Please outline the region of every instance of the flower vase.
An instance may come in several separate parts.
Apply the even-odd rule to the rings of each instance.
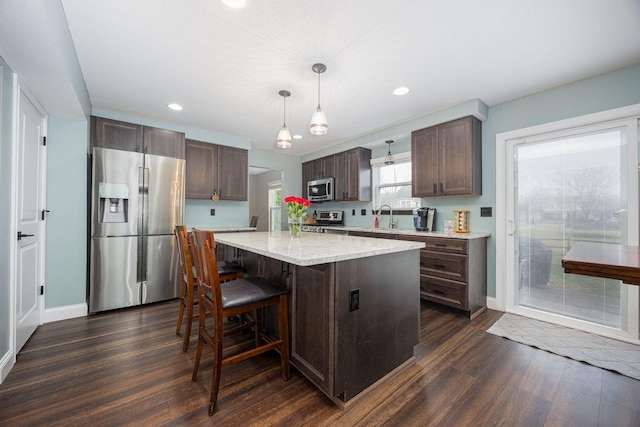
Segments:
[[[301,226],[302,218],[300,217],[295,217],[289,216],[288,219],[289,230],[290,236],[295,238],[299,237]]]

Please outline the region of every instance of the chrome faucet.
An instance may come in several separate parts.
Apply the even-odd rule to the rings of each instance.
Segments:
[[[385,205],[381,205],[378,210],[378,215],[380,215],[383,207],[387,207],[389,210],[389,229],[393,229],[397,224],[396,222],[393,222],[393,210],[391,206],[386,204]]]

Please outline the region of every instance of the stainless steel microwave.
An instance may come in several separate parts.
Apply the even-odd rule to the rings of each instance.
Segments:
[[[317,180],[309,181],[307,185],[307,192],[309,201],[314,202],[329,201],[334,200],[334,178],[323,178]]]

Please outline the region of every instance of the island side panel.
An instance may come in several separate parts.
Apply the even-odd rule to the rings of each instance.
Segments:
[[[419,343],[419,319],[420,305],[419,282],[419,249],[340,262],[336,263],[335,311],[336,321],[335,333],[336,357],[334,392],[337,398],[346,402],[387,374],[408,360],[413,357],[413,347]],[[359,289],[359,309],[350,312],[350,290]]]
[[[335,263],[307,267],[295,266],[290,290],[291,346],[290,356],[292,364],[311,381],[329,396],[333,396],[334,370],[335,365],[334,328],[334,289]]]

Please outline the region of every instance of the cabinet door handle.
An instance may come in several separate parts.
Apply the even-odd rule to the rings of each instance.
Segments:
[[[446,266],[445,265],[437,264],[433,264],[433,267],[440,269],[446,269]]]
[[[443,193],[444,192],[443,187],[443,183],[440,183],[440,193]]]
[[[437,184],[435,183],[433,183],[433,193],[437,193]]]

